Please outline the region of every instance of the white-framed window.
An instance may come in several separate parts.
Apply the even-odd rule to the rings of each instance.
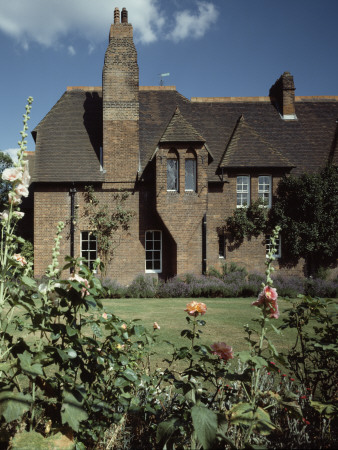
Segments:
[[[276,258],[281,258],[282,254],[281,247],[281,235],[279,234],[276,240],[275,247],[275,251],[273,255]],[[271,235],[266,235],[266,253],[267,255],[272,246],[271,237]]]
[[[219,258],[224,259],[226,255],[226,241],[225,236],[223,233],[218,235]]]
[[[179,162],[178,155],[175,149],[171,149],[168,153],[167,162],[167,191],[174,191],[178,192],[179,190]]]
[[[263,175],[258,177],[258,194],[259,198],[262,202],[265,207],[271,208],[272,200],[272,177],[268,175]]]
[[[90,231],[82,231],[81,234],[81,257],[85,258],[86,263],[91,270],[93,269],[93,265],[94,261],[98,258],[97,251],[97,239],[95,235]]]
[[[162,232],[158,230],[148,230],[145,234],[145,248],[146,252],[145,267],[145,271],[149,273],[162,273]]]
[[[246,207],[250,205],[250,176],[244,175],[242,175],[237,177],[237,208],[244,207]]]

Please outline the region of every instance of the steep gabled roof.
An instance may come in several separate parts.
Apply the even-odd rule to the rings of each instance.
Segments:
[[[160,140],[160,142],[205,142],[205,140],[200,134],[183,116],[180,111],[179,107],[177,106],[173,115]]]
[[[220,167],[225,168],[271,168],[275,167],[280,168],[289,168],[293,167],[293,164],[277,150],[264,139],[251,127],[246,122],[243,115],[241,115],[234,129],[220,163]]]
[[[104,180],[104,175],[100,168],[100,146],[102,146],[102,93],[96,89],[85,91],[81,89],[72,89],[66,91],[55,105],[35,128],[32,133],[36,141],[35,168],[32,181],[47,182],[99,182]]]

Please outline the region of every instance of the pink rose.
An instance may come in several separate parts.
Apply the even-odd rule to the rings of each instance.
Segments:
[[[228,345],[223,342],[217,342],[211,345],[211,349],[213,350],[213,354],[217,355],[226,362],[234,357],[232,347]]]
[[[200,302],[193,301],[189,303],[188,303],[185,310],[188,314],[188,315],[196,317],[198,316],[198,314],[204,315],[206,313],[207,309],[206,305],[204,303]]]
[[[108,317],[107,313],[103,313],[102,316],[106,321],[108,318]]]
[[[22,180],[22,169],[20,168],[12,167],[4,170],[2,174],[2,179],[5,181],[14,182],[12,181]]]
[[[17,195],[20,196],[28,197],[29,192],[27,187],[24,185],[22,184],[20,184],[16,186],[14,190]]]

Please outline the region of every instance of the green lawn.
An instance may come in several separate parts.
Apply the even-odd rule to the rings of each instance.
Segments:
[[[160,366],[162,359],[168,356],[171,347],[163,341],[167,340],[177,345],[182,346],[187,344],[186,339],[180,336],[181,330],[187,327],[186,319],[187,315],[184,311],[186,305],[191,299],[182,298],[174,299],[110,299],[103,302],[105,312],[114,314],[126,321],[137,319],[151,331],[155,320],[162,328],[155,333],[159,335],[155,348],[156,356],[155,355],[156,365]],[[197,300],[203,302],[207,305],[207,313],[202,317],[206,322],[206,326],[202,327],[201,343],[208,345],[218,341],[225,342],[233,347],[234,352],[249,348],[245,338],[244,325],[248,324],[252,326],[257,325],[251,320],[259,317],[259,310],[251,305],[253,298],[243,298],[229,299],[225,298],[205,299],[201,298]],[[293,344],[295,335],[294,330],[289,330],[278,336],[273,330],[268,334],[279,351],[286,350]],[[283,311],[291,305],[288,301],[279,299],[280,318],[271,322],[277,327],[282,323]]]

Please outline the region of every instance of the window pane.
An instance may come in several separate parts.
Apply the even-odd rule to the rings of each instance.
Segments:
[[[145,256],[146,259],[145,264],[146,271],[150,271],[161,272],[162,266],[162,235],[161,231],[147,231],[145,235],[146,239],[145,245],[146,249]]]
[[[238,176],[237,179],[237,207],[239,207],[248,206],[250,202],[250,195],[249,184],[250,180],[249,176]]]
[[[81,232],[81,257],[85,258],[86,263],[91,270],[93,267],[93,263],[97,258],[97,240],[95,235],[88,231],[83,231],[85,232]]]
[[[185,161],[185,190],[197,191],[196,190],[196,161],[193,159],[188,159],[186,160]]]
[[[259,198],[263,201],[263,204],[270,207],[271,205],[271,177],[269,176],[259,176],[258,183],[258,194]]]
[[[167,162],[167,190],[178,190],[178,160],[174,159],[168,159]]]

